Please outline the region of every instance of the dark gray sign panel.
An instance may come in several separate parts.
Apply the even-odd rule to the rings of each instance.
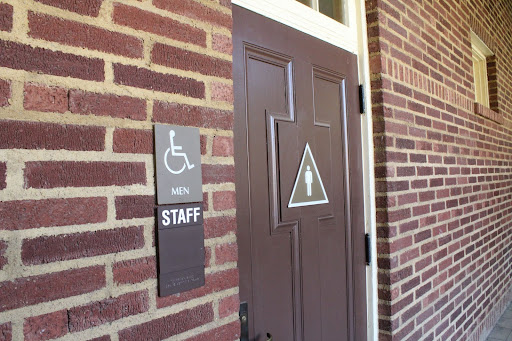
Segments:
[[[164,125],[155,125],[155,148],[156,170],[157,194],[157,201],[159,205],[192,202],[199,202],[203,200],[202,191],[201,159],[200,146],[200,136],[198,128],[194,128]]]
[[[203,208],[202,203],[196,204],[174,205],[159,206],[157,209],[157,224],[158,230],[157,234],[158,256],[158,274],[159,290],[160,296],[166,296],[199,287],[205,285],[204,264],[205,258],[204,247]]]

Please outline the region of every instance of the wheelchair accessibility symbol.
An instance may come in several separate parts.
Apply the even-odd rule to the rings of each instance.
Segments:
[[[157,197],[157,203],[161,205],[196,202],[203,201],[202,184],[201,141],[199,128],[155,124],[154,128],[155,136],[155,158]]]
[[[170,138],[170,148],[167,149],[164,156],[164,162],[167,170],[173,174],[178,175],[182,173],[186,168],[190,170],[190,169],[194,168],[194,164],[190,164],[187,154],[183,152],[180,152],[184,147],[175,145],[174,140],[176,133],[174,130],[170,130],[169,134]],[[179,170],[175,170],[171,168],[168,161],[169,151],[172,157],[177,158],[183,158],[183,163]],[[173,164],[175,165],[178,163],[174,162]]]

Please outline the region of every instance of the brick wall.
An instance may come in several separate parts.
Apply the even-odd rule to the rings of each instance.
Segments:
[[[176,340],[233,340],[238,338],[238,285],[234,185],[232,88],[231,71],[231,2],[224,0],[86,0],[0,0],[0,340],[125,340],[160,339],[177,335]],[[152,123],[200,127],[205,215],[206,286],[188,292],[163,298],[157,296],[154,214],[155,196]]]
[[[478,340],[486,336],[510,299],[512,264],[512,32],[512,5],[510,1],[455,0],[367,0],[367,13],[374,125],[377,224],[378,228],[379,327],[381,340]],[[495,53],[495,59],[488,61],[492,111],[475,108],[471,53],[471,28]]]

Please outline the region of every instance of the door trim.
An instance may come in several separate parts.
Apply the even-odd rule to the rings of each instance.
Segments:
[[[365,231],[370,235],[371,247],[371,264],[367,268],[366,276],[367,308],[367,330],[368,340],[378,340],[378,297],[376,230],[374,161],[373,148],[372,109],[370,101],[371,97],[369,61],[365,5],[365,0],[348,0],[348,27],[293,0],[232,0],[232,3],[240,6],[325,41],[357,55],[359,80],[363,86],[365,97],[368,101],[365,114],[361,115],[361,124],[364,198],[365,218]],[[246,209],[238,206],[237,210]]]

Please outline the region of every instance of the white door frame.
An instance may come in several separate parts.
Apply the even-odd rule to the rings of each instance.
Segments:
[[[363,164],[363,176],[365,196],[365,230],[371,237],[371,264],[367,269],[366,283],[367,287],[367,324],[369,341],[378,340],[378,317],[377,268],[375,198],[375,190],[372,123],[371,103],[369,103],[371,96],[370,88],[368,46],[367,42],[365,4],[364,0],[346,0],[347,25],[342,24],[294,0],[232,0],[232,3],[257,13],[320,39],[354,54],[358,56],[358,65],[359,81],[363,84],[366,101],[366,113],[361,115]]]

